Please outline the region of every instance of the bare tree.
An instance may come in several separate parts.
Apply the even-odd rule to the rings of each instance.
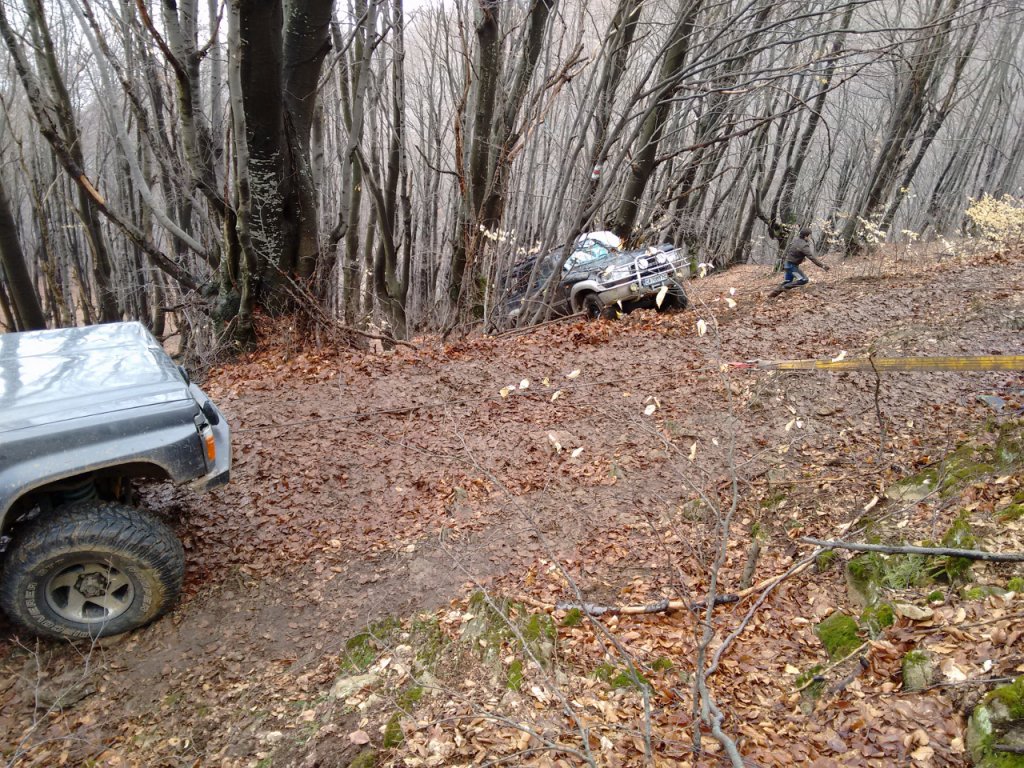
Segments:
[[[4,295],[9,313],[6,322],[16,330],[39,330],[48,327],[18,238],[17,230],[2,174],[0,174],[0,265],[9,293]]]

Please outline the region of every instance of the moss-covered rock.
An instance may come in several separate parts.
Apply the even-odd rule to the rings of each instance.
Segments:
[[[377,763],[377,755],[376,751],[371,749],[362,752],[353,759],[349,764],[349,768],[374,768]]]
[[[967,558],[950,556],[939,558],[931,567],[930,572],[933,578],[950,583],[962,583],[970,580],[972,561]],[[963,549],[975,549],[978,545],[978,541],[971,527],[968,513],[961,512],[943,536],[940,543],[944,547]]]
[[[346,641],[341,663],[342,670],[352,672],[364,672],[370,667],[380,654],[390,643],[395,633],[400,629],[401,623],[397,618],[389,617],[369,626],[365,632],[360,632]]]
[[[1024,755],[997,749],[1000,745],[1024,750],[1024,677],[1019,677],[1011,684],[997,688],[986,695],[980,704],[975,707],[968,724],[967,741],[968,750],[975,765],[981,768],[1024,768]]]
[[[824,668],[819,664],[812,667],[799,675],[795,682],[795,686],[800,692],[800,700],[799,705],[804,714],[810,714],[813,710],[816,703],[824,693],[825,687],[825,678],[820,674]]]
[[[378,681],[378,676],[374,674],[368,673],[367,674],[344,676],[337,678],[333,684],[329,694],[330,699],[337,699],[343,701],[362,689],[371,687]]]
[[[1000,454],[997,441],[997,448],[993,450],[984,445],[966,443],[960,446],[941,461],[921,471],[894,484],[885,490],[886,497],[897,501],[912,502],[919,501],[933,494],[948,496],[958,488],[971,483],[980,481],[1005,464],[997,458]],[[1008,449],[1006,455],[1012,455],[1012,449]]]
[[[925,584],[929,579],[926,557],[919,555],[894,555],[888,556],[875,552],[860,554],[848,561],[846,570],[848,591],[851,601],[862,608],[875,604],[885,589],[902,590]]]
[[[998,465],[1000,469],[1007,470],[1016,468],[1024,462],[1024,422],[1017,420],[1012,420],[1002,424],[999,429],[994,450],[994,460]]]
[[[1007,590],[1001,587],[994,585],[978,585],[964,589],[961,594],[962,598],[967,601],[982,600],[990,596],[1000,596],[1006,594]]]
[[[441,629],[436,615],[426,614],[413,620],[410,630],[408,643],[415,651],[414,668],[418,671],[428,671],[433,669],[444,648],[445,642],[445,636]]]
[[[862,641],[858,634],[859,628],[855,619],[841,612],[836,612],[814,627],[814,631],[823,644],[830,659],[835,660],[841,659],[848,655],[861,645]]]
[[[523,666],[522,660],[518,659],[514,659],[509,665],[506,675],[506,688],[517,691],[521,690],[524,677]]]
[[[582,611],[578,608],[571,608],[566,614],[561,623],[563,627],[574,627],[582,624],[584,615]]]
[[[461,640],[469,645],[480,658],[487,662],[495,661],[504,643],[513,636],[509,614],[509,607],[506,601],[490,599],[483,591],[477,591],[471,597],[469,603],[469,612],[474,615],[462,627]]]
[[[907,691],[917,691],[929,686],[932,682],[934,674],[934,666],[929,652],[918,650],[913,650],[904,655],[901,666],[903,689]]]
[[[914,502],[921,501],[938,490],[937,471],[931,469],[900,481],[886,488],[883,494],[889,499],[900,502]]]
[[[1006,587],[1007,591],[1011,591],[1017,593],[1024,592],[1024,578],[1020,577],[1015,577],[1008,580]]]
[[[862,608],[872,605],[879,599],[882,589],[882,582],[883,576],[880,566],[881,558],[875,556],[875,552],[855,557],[848,561],[846,567],[846,578],[848,595],[852,603]]]
[[[650,682],[636,667],[624,666],[618,666],[612,663],[604,662],[594,669],[590,676],[608,683],[612,688],[633,688],[638,690],[644,687],[653,688]]]
[[[885,602],[879,602],[866,608],[862,613],[859,620],[860,625],[872,637],[877,637],[884,629],[893,625],[895,621],[895,617],[892,605]]]
[[[997,512],[998,519],[1002,522],[1011,522],[1019,520],[1024,516],[1024,503],[1013,503],[1004,507]]]
[[[400,746],[405,740],[400,721],[402,714],[396,711],[389,719],[385,727],[382,742],[383,748],[390,749]]]
[[[838,559],[838,554],[832,549],[820,552],[815,560],[815,567],[817,572],[821,573],[830,569]]]

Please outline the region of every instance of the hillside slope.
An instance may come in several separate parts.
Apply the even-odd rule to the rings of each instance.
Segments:
[[[179,522],[189,559],[185,599],[170,617],[125,638],[84,649],[11,638],[2,647],[0,744],[7,759],[25,765],[349,765],[466,765],[488,760],[527,765],[728,765],[722,745],[705,728],[695,751],[695,677],[722,710],[721,728],[750,764],[965,765],[964,713],[988,687],[970,682],[1024,672],[1018,629],[1024,599],[1004,590],[1024,569],[1003,564],[957,565],[860,558],[861,569],[881,572],[876,605],[895,606],[894,623],[873,619],[847,584],[848,551],[820,557],[800,537],[887,542],[969,542],[996,551],[1022,551],[1020,429],[1024,382],[1020,373],[774,373],[730,368],[723,363],[760,359],[1021,353],[1024,283],[1022,258],[997,257],[842,265],[773,301],[764,297],[776,278],[753,266],[694,282],[691,310],[667,316],[641,310],[615,322],[561,322],[528,333],[443,344],[430,338],[380,355],[305,349],[286,328],[253,357],[214,371],[207,386],[236,430],[232,485],[202,499],[168,487],[148,490],[148,501]],[[551,610],[559,601],[617,606],[706,600],[713,572],[718,595],[739,594],[747,582],[763,587],[715,608],[589,618],[574,608]],[[859,623],[830,657],[814,627],[839,611]],[[904,692],[901,665],[910,650],[930,657],[929,690]]]

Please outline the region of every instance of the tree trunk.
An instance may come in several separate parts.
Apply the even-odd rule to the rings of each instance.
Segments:
[[[286,0],[283,57],[285,124],[288,139],[284,165],[285,195],[283,214],[285,218],[286,263],[303,281],[311,278],[315,270],[319,254],[318,207],[310,154],[310,142],[317,97],[317,88],[323,61],[330,48],[330,25],[334,0]]]
[[[458,321],[460,310],[465,304],[463,288],[467,278],[467,269],[473,261],[481,238],[478,228],[489,179],[488,163],[491,151],[499,84],[502,67],[502,44],[500,30],[501,0],[477,0],[478,12],[476,27],[477,52],[475,89],[473,93],[475,99],[469,148],[465,164],[458,228],[453,239],[453,252],[448,289],[448,296],[454,319]],[[473,273],[469,270],[470,282]]]
[[[36,289],[31,278],[18,236],[17,228],[11,209],[2,175],[0,173],[0,265],[9,290],[9,295],[16,317],[16,331],[41,330],[47,327]]]
[[[696,20],[704,0],[687,0],[681,6],[671,34],[671,43],[666,51],[659,71],[657,87],[646,112],[636,150],[622,195],[622,202],[615,217],[612,228],[620,237],[628,238],[632,232],[639,211],[641,199],[657,164],[656,160],[666,121],[672,106],[672,96],[678,87],[678,77],[686,63]]]

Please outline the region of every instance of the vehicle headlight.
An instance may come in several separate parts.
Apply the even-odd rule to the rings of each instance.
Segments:
[[[647,269],[649,265],[648,259],[641,257],[637,261],[637,266],[641,269]]]
[[[655,257],[656,263],[660,265],[667,263],[667,259],[664,253],[658,253]]]
[[[631,277],[631,269],[627,266],[615,266],[605,270],[602,276],[611,281],[623,279]]]

